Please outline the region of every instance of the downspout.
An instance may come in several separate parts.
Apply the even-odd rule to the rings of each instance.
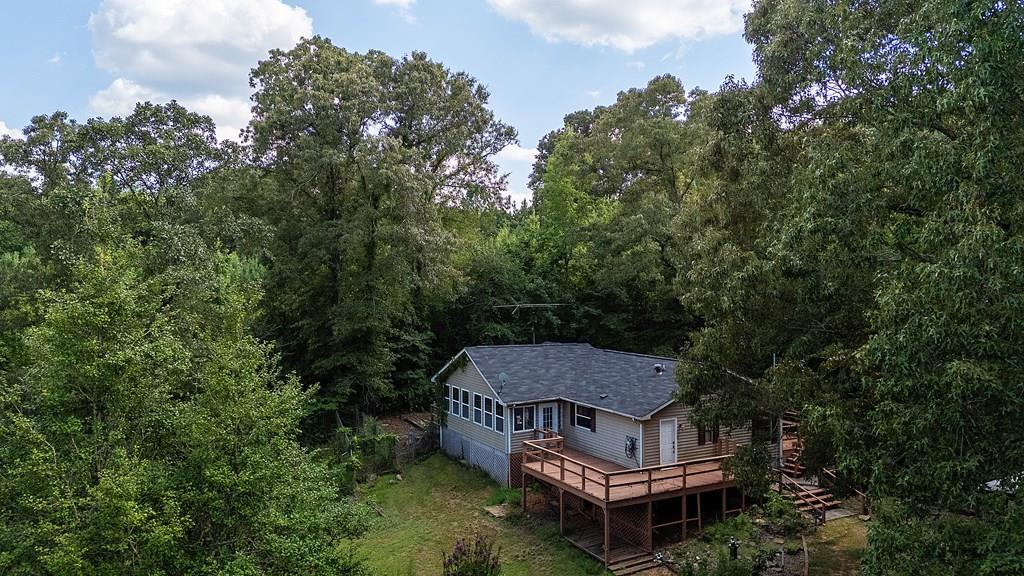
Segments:
[[[644,421],[640,421],[640,432],[639,447],[640,455],[639,460],[640,468],[644,468]]]

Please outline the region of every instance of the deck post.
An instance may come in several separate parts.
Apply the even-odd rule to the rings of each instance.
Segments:
[[[649,500],[646,505],[646,518],[647,516],[646,531],[645,550],[650,553],[653,549],[653,529],[652,502]]]
[[[727,499],[726,494],[726,489],[724,486],[722,489],[722,515],[721,520],[724,521],[726,520],[727,507],[726,503]]]
[[[609,509],[606,505],[603,509],[604,511],[604,558],[606,567],[609,563],[610,559],[610,518]]]
[[[702,514],[701,505],[702,495],[699,491],[696,495],[697,499],[697,508],[698,530],[701,534],[703,529],[702,526]]]
[[[686,538],[688,524],[687,519],[687,505],[688,495],[684,492],[682,496],[682,541],[685,542]]]
[[[559,488],[559,519],[560,535],[564,535],[564,518],[565,514],[564,505],[564,489]]]
[[[523,466],[522,477],[522,512],[525,514],[527,511],[527,487],[526,480],[527,476],[525,470],[525,466]]]

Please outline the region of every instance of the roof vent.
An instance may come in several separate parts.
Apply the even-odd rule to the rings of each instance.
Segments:
[[[656,374],[662,374],[665,370],[664,365],[660,363],[656,363],[655,365],[654,363],[654,370]]]
[[[608,395],[607,393],[604,393],[600,394],[600,396],[601,399],[605,399],[609,396]]]

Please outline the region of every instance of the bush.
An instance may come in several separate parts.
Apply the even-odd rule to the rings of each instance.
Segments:
[[[732,561],[725,552],[720,552],[717,557],[705,556],[687,556],[678,561],[678,573],[682,576],[750,576],[755,573],[755,566],[752,560],[741,557]]]
[[[808,528],[809,522],[796,508],[793,504],[775,492],[771,492],[759,512],[762,518],[766,521],[768,530],[776,535],[793,536],[801,533]]]
[[[740,491],[749,499],[760,502],[768,493],[772,484],[771,471],[771,453],[767,444],[760,442],[738,447],[735,454],[723,462],[723,470],[731,473]]]
[[[451,554],[443,554],[443,576],[498,576],[501,572],[498,551],[494,551],[493,544],[483,536],[477,536],[472,545],[467,545],[465,539],[460,539],[455,545]]]
[[[711,524],[704,529],[703,538],[708,541],[718,544],[726,544],[733,538],[741,542],[748,543],[754,541],[758,530],[757,526],[753,522],[745,513],[728,520]]]

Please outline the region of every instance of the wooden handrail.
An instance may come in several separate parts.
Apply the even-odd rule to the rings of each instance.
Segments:
[[[784,483],[790,486],[790,489],[799,499],[813,508],[822,512],[822,521],[824,521],[824,516],[828,508],[828,503],[818,495],[810,491],[805,487],[794,479],[785,474],[780,471],[780,490]],[[800,490],[792,490],[793,485]],[[813,499],[808,499],[808,495]],[[817,503],[814,502],[816,499]]]
[[[693,470],[694,465],[719,462],[731,457],[730,455],[706,457],[670,464],[612,471],[606,471],[565,455],[561,452],[547,448],[549,444],[554,443],[560,448],[564,446],[564,439],[559,437],[540,440],[524,440],[524,465],[536,459],[541,462],[540,471],[546,475],[545,466],[554,465],[559,469],[558,480],[565,481],[567,463],[578,467],[580,471],[570,470],[569,473],[581,477],[581,489],[586,493],[588,483],[599,482],[597,496],[605,501],[611,501],[612,489],[642,485],[646,485],[645,494],[649,496],[654,493],[654,483],[682,479],[682,490],[688,486],[687,477],[708,473],[709,470]]]

